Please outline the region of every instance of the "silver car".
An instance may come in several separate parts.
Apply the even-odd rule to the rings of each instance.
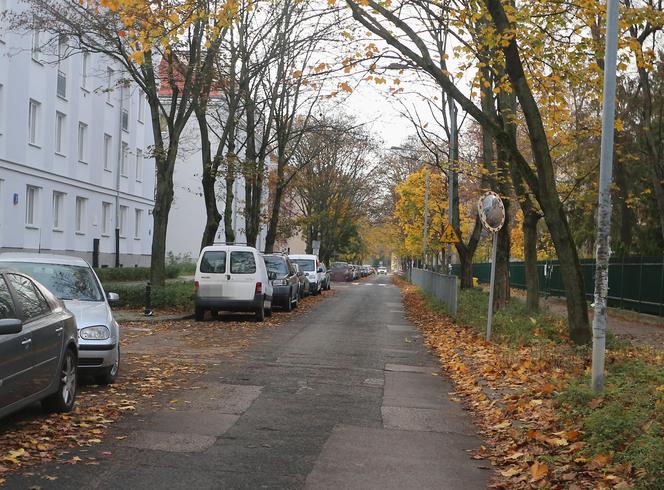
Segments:
[[[65,308],[64,304],[42,285],[28,276],[15,271],[0,268],[0,418],[41,399],[43,407],[51,411],[68,411],[73,408],[76,396],[77,371],[76,367],[78,354],[76,322],[72,314]]]
[[[41,254],[15,253],[0,253],[0,267],[8,267],[34,277],[60,299],[64,301],[66,308],[74,314],[78,328],[79,346],[78,366],[82,375],[93,375],[98,384],[112,384],[118,375],[120,364],[120,336],[119,327],[113,316],[109,303],[119,300],[117,293],[106,294],[95,272],[87,262],[77,257]]]

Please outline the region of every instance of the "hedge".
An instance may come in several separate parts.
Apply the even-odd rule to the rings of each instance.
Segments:
[[[148,281],[150,277],[150,267],[121,267],[119,268],[99,268],[95,270],[102,283],[117,282],[142,281]],[[196,265],[195,263],[180,263],[166,266],[166,278],[173,279],[186,274],[194,274]]]
[[[151,296],[153,308],[172,308],[193,309],[193,302],[192,298],[194,291],[192,282],[173,282],[160,287],[153,287]],[[114,307],[123,308],[141,308],[145,306],[145,285],[123,285],[119,284],[110,286],[107,291],[117,292],[120,297],[119,301],[113,304]]]

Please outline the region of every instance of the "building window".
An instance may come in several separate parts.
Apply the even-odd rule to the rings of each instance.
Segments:
[[[53,230],[60,230],[64,227],[63,224],[63,220],[64,202],[65,194],[61,192],[53,191],[53,204],[52,208],[53,214]]]
[[[86,158],[87,154],[87,131],[88,127],[86,123],[79,122],[78,133],[78,160],[83,163],[87,162]]]
[[[120,171],[121,175],[126,177],[127,175],[127,169],[128,149],[128,144],[122,141],[122,145],[120,161]]]
[[[38,145],[40,135],[39,126],[40,122],[40,118],[41,104],[38,102],[31,99],[29,102],[29,115],[28,122],[29,126],[28,131],[29,143],[33,145]]]
[[[111,166],[112,142],[112,136],[104,133],[104,148],[103,159],[104,169],[108,171],[112,171]]]
[[[128,132],[129,128],[129,112],[131,100],[130,97],[130,89],[128,84],[122,82],[121,91],[120,90],[122,104],[121,105],[122,109],[121,118],[121,122],[122,130]]]
[[[40,188],[28,185],[26,188],[26,216],[25,221],[26,225],[31,226],[38,226],[39,193]]]
[[[106,202],[102,202],[102,235],[109,236],[111,229],[111,203]]]
[[[125,236],[126,238],[126,231],[127,213],[128,207],[126,206],[120,206],[119,219],[119,224],[120,236],[124,238]]]
[[[62,98],[66,98],[66,93],[67,79],[66,72],[67,40],[66,36],[62,35],[59,35],[58,40],[58,62],[57,81],[56,88],[58,97]]]
[[[91,54],[85,50],[82,55],[82,77],[81,84],[82,88],[87,89],[89,81],[88,82],[90,65]]]
[[[136,239],[141,239],[142,222],[143,210],[139,209],[135,209],[135,217],[134,238]]]
[[[142,181],[143,171],[143,152],[141,149],[137,149],[136,152],[136,181]]]
[[[56,111],[55,137],[55,152],[59,154],[65,154],[64,144],[66,125],[66,118],[65,114]]]
[[[113,69],[109,67],[107,67],[106,76],[106,101],[110,104],[112,100],[113,80]]]
[[[34,30],[32,36],[32,40],[31,55],[33,60],[40,63],[41,49],[40,38],[40,34],[38,30]]]
[[[145,105],[145,101],[143,96],[141,92],[139,92],[138,95],[138,121],[142,123],[144,120]]]
[[[76,226],[76,232],[79,233],[84,234],[86,230],[86,207],[87,199],[82,197],[77,196],[76,199],[75,222]]]

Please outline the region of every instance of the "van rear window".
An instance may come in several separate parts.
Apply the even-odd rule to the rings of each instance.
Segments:
[[[230,255],[230,261],[231,273],[236,274],[252,274],[256,273],[256,265],[253,252],[237,251],[233,251]]]
[[[223,274],[226,270],[226,251],[208,251],[205,252],[201,261],[200,270],[203,273],[219,273]]]

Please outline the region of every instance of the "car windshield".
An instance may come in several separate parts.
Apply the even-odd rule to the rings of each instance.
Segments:
[[[98,283],[89,267],[83,266],[21,262],[4,262],[2,265],[33,277],[47,288],[61,300],[98,301],[103,301],[103,295]]]
[[[314,260],[306,259],[291,259],[292,261],[298,265],[300,270],[303,271],[312,272],[316,270],[315,267],[315,262]]]
[[[288,275],[288,269],[287,265],[286,260],[281,257],[273,257],[267,256],[264,257],[266,265],[268,272],[273,272],[279,275]]]
[[[332,264],[332,268],[335,269],[339,269],[346,268],[348,267],[348,263],[342,262],[336,262]]]

